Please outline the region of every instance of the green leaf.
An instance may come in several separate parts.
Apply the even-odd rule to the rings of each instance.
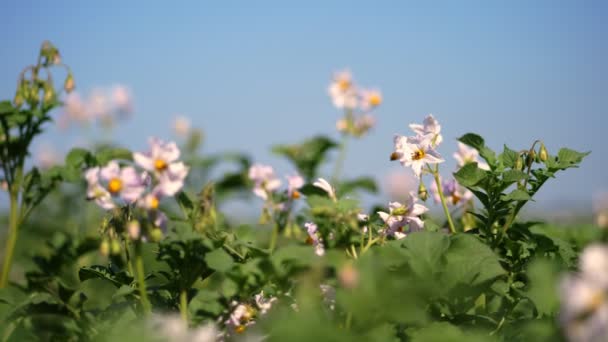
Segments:
[[[364,190],[372,194],[377,193],[378,190],[375,182],[372,178],[368,177],[361,177],[355,179],[343,182],[338,185],[338,192],[342,197],[346,194],[350,193],[359,189]]]
[[[518,189],[514,190],[508,194],[503,196],[502,197],[501,199],[505,201],[527,201],[532,199],[532,197],[526,191]]]
[[[559,300],[555,284],[559,282],[560,270],[554,263],[544,259],[540,259],[532,262],[527,269],[527,276],[529,279],[530,286],[526,294],[535,305],[540,314],[547,315],[551,315],[558,311],[559,305]]]
[[[74,148],[66,155],[65,162],[66,167],[68,167],[76,169],[81,167],[91,156],[90,152],[88,150],[80,148]]]
[[[318,136],[307,140],[300,144],[286,145],[277,145],[272,148],[274,153],[284,156],[293,163],[300,173],[309,181],[316,176],[318,167],[325,159],[326,153],[337,145],[334,141],[324,136]]]
[[[478,168],[477,163],[468,163],[458,170],[454,175],[458,183],[466,187],[470,187],[475,186],[485,178],[488,172]]]
[[[7,100],[3,101],[0,101],[0,115],[4,115],[11,114],[14,112],[14,108],[11,102]]]
[[[584,157],[590,154],[592,152],[578,152],[574,150],[566,148],[563,148],[559,150],[557,157],[557,161],[560,168],[566,168],[575,167],[582,161]]]
[[[477,286],[505,274],[505,272],[501,266],[497,255],[486,245],[479,240],[475,236],[466,234],[458,234],[451,237],[450,247],[445,255],[446,261],[445,286],[449,288],[456,285],[471,286]]]
[[[519,155],[516,151],[509,149],[505,144],[504,146],[503,153],[499,156],[499,160],[501,160],[504,166],[508,168],[513,168],[515,165],[517,159],[518,159]]]
[[[205,261],[210,268],[215,270],[219,272],[225,272],[231,269],[234,264],[234,262],[231,256],[221,248],[219,248],[205,255]]]
[[[517,170],[508,170],[503,173],[502,178],[503,182],[508,183],[514,183],[525,179],[529,177],[523,171]]]
[[[96,153],[96,159],[100,165],[104,165],[113,160],[132,160],[132,153],[130,150],[123,148],[105,148],[100,151]]]
[[[483,138],[480,136],[476,134],[472,133],[468,133],[457,139],[459,141],[469,146],[474,148],[479,151],[480,150],[485,146],[485,142]]]
[[[402,245],[406,252],[406,257],[413,272],[421,277],[428,277],[439,271],[442,259],[450,244],[448,236],[440,232],[423,232],[410,233],[404,241]]]

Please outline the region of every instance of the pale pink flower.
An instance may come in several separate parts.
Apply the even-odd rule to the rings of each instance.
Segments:
[[[347,109],[351,110],[357,107],[358,104],[357,91],[353,82],[351,73],[347,70],[346,70],[335,73],[332,81],[328,89],[329,94],[335,107],[342,109]]]
[[[452,205],[454,206],[465,203],[472,199],[473,195],[471,191],[466,188],[462,186],[454,179],[448,181],[444,181],[440,179],[442,185],[442,189],[444,196],[448,205]],[[430,189],[434,199],[435,203],[440,203],[441,201],[436,182],[433,182]]]
[[[111,93],[112,102],[114,109],[119,113],[117,114],[126,115],[131,114],[133,110],[132,98],[131,93],[129,89],[123,85],[117,85],[112,88]]]
[[[424,120],[422,125],[418,124],[410,124],[409,126],[417,135],[422,136],[429,136],[433,147],[437,146],[441,143],[443,139],[441,133],[441,127],[438,122],[433,116],[432,114],[429,114]]]
[[[250,168],[248,173],[249,177],[254,183],[254,187],[253,192],[259,197],[265,200],[269,199],[269,194],[270,194],[277,190],[281,185],[281,180],[277,178],[272,167],[267,165],[259,164],[253,164]]]
[[[389,202],[389,213],[380,211],[378,214],[387,225],[388,227],[384,233],[388,236],[394,236],[399,239],[406,236],[405,226],[409,227],[408,232],[421,231],[424,226],[424,222],[418,217],[428,211],[428,208],[420,204],[416,203],[418,199],[412,191],[407,202],[404,204],[397,202]]]
[[[129,166],[121,168],[117,161],[110,161],[106,166],[100,169],[99,173],[100,179],[106,183],[106,188],[113,196],[117,196],[123,199],[128,204],[132,203],[138,200],[145,190],[145,188],[141,176],[133,167]]]
[[[426,164],[435,164],[443,162],[445,160],[434,150],[432,136],[428,135],[423,136],[419,135],[414,137],[407,137],[398,135],[394,137],[395,150],[391,156],[391,160],[399,160],[401,164],[407,167],[411,167],[417,177],[421,177],[422,169]]]
[[[187,117],[181,116],[179,116],[174,119],[173,124],[173,130],[176,135],[182,138],[186,138],[189,134],[191,130],[191,125],[190,121]]]
[[[318,228],[316,224],[312,222],[308,222],[304,225],[307,230],[308,236],[309,236],[307,242],[312,245],[315,249],[315,254],[319,255],[320,256],[324,255],[325,251],[322,239],[319,235],[318,230]]]
[[[320,188],[326,192],[333,201],[336,201],[337,199],[336,195],[335,190],[328,181],[322,178],[318,178],[313,184],[313,186]]]
[[[479,160],[479,152],[475,149],[461,142],[458,142],[458,151],[453,154],[453,156],[456,160],[459,168],[469,163],[475,162],[478,164],[478,168],[485,170],[491,170],[488,164],[484,162]]]
[[[300,175],[296,174],[294,175],[285,177],[287,178],[288,187],[287,191],[288,197],[295,199],[299,198],[301,195],[299,191],[298,191],[304,184],[304,180]]]
[[[361,110],[368,111],[378,106],[382,103],[383,99],[381,92],[377,89],[365,89],[360,91],[361,101]]]
[[[165,142],[156,138],[150,138],[149,142],[150,150],[145,153],[141,153],[137,152],[133,153],[133,158],[136,164],[155,175],[158,181],[158,186],[161,193],[166,196],[172,196],[181,190],[184,184],[189,168],[182,162],[178,160],[180,156],[180,152],[175,142]]]

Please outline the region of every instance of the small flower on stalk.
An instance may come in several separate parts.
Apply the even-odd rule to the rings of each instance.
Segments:
[[[433,116],[432,114],[429,114],[424,120],[422,125],[418,124],[410,124],[409,127],[419,136],[429,136],[433,147],[437,146],[441,143],[443,139],[440,133],[441,127],[438,122]]]
[[[232,303],[237,306],[235,308],[230,315],[229,319],[225,322],[227,326],[231,327],[236,333],[243,333],[248,326],[255,324],[254,318],[256,313],[255,309],[251,305],[247,304],[240,304]]]
[[[442,190],[447,203],[447,204],[455,206],[464,203],[468,202],[473,196],[472,192],[462,186],[454,179],[448,181],[444,181],[440,179],[442,186]],[[432,182],[431,189],[435,203],[440,203],[441,201],[436,182]]]
[[[301,197],[301,193],[298,191],[304,184],[304,180],[300,175],[296,174],[297,175],[287,176],[288,187],[287,191],[288,197],[293,199],[297,199]]]
[[[271,308],[273,304],[273,303],[277,301],[277,297],[270,297],[268,298],[265,296],[263,291],[259,292],[261,293],[255,295],[254,298],[256,304],[261,315],[265,315]]]
[[[373,108],[377,107],[382,103],[383,99],[382,95],[380,91],[376,89],[372,89],[368,90],[362,90],[360,94],[361,94],[361,107],[365,112]]]
[[[406,232],[404,232],[404,227],[408,226],[408,232],[421,231],[424,226],[424,222],[418,217],[429,210],[421,204],[416,203],[418,199],[413,192],[411,193],[408,202],[404,204],[397,202],[389,202],[389,213],[379,211],[378,214],[387,225],[388,227],[385,233],[388,236],[393,236],[398,239],[404,238],[406,236]]]
[[[426,164],[435,164],[443,162],[445,160],[433,148],[432,136],[428,135],[424,136],[407,137],[398,135],[394,137],[395,150],[391,155],[391,160],[399,160],[403,166],[411,167],[417,177],[421,177],[422,169]]]
[[[255,183],[253,191],[255,195],[265,200],[269,199],[269,195],[278,189],[281,185],[281,180],[277,178],[272,167],[267,165],[255,164],[250,167],[248,174],[250,179]]]
[[[479,152],[475,149],[461,142],[458,142],[458,151],[453,154],[453,156],[456,160],[459,168],[469,163],[477,162],[478,168],[484,170],[491,170],[488,164],[484,162],[479,160]]]
[[[315,255],[316,253],[319,257],[320,256],[324,255],[325,251],[322,239],[319,236],[318,232],[318,228],[316,224],[312,222],[308,222],[304,224],[308,234],[307,243],[312,245],[315,249]]]
[[[369,221],[369,215],[360,213],[357,214],[357,219],[359,222],[368,223]],[[366,225],[362,227],[362,233],[367,235],[368,229],[367,225]]]
[[[87,200],[93,200],[101,207],[106,210],[114,209],[115,205],[111,193],[103,186],[99,183],[99,167],[93,167],[95,168],[88,169],[85,173],[85,178],[88,184],[87,189]]]
[[[328,89],[328,93],[332,99],[334,106],[340,109],[349,109],[351,110],[357,107],[358,103],[357,92],[353,82],[351,73],[347,70],[336,72]]]
[[[183,162],[178,161],[180,154],[178,147],[174,142],[165,142],[156,138],[149,139],[150,151],[145,153],[133,153],[133,158],[136,164],[155,175],[158,181],[159,191],[166,196],[173,196],[183,187],[185,179],[188,173],[189,169]]]
[[[182,138],[187,138],[190,133],[191,129],[191,124],[189,119],[183,116],[179,116],[174,119],[173,124],[173,132],[178,136]]]
[[[117,161],[110,161],[107,166],[100,169],[99,173],[101,180],[106,181],[106,189],[114,196],[120,197],[128,204],[135,202],[141,196],[145,189],[141,176],[133,167],[129,166],[121,168]]]
[[[335,190],[328,181],[322,178],[318,178],[313,184],[313,186],[320,188],[325,191],[334,202],[337,201]]]

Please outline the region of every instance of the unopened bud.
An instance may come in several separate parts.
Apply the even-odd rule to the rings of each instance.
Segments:
[[[391,161],[394,161],[400,158],[400,154],[396,152],[392,152],[394,153],[391,153],[390,158]]]
[[[419,185],[418,192],[418,197],[424,201],[426,201],[428,198],[428,192],[423,182],[421,181]]]
[[[21,91],[20,88],[16,93],[13,102],[16,107],[20,107],[23,105],[24,99]]]
[[[523,168],[523,160],[521,156],[522,155],[519,155],[515,162],[514,168],[517,170],[522,170]]]
[[[32,85],[29,89],[28,99],[30,103],[34,106],[38,103],[39,103],[40,99],[39,94],[39,90],[38,86],[34,85]]]
[[[64,83],[64,88],[67,93],[71,93],[75,88],[75,84],[72,73],[70,71],[67,76]]]
[[[110,244],[108,240],[106,239],[105,239],[101,242],[100,247],[100,253],[104,256],[108,256],[110,252]]]
[[[545,143],[541,143],[541,145],[539,153],[539,157],[542,162],[545,162],[548,158],[548,153],[546,148],[544,144]]]
[[[51,85],[47,85],[44,89],[44,95],[43,100],[45,105],[49,105],[51,103],[55,96],[54,91]]]
[[[534,161],[535,161],[537,156],[535,151],[533,149],[529,151],[527,156],[526,163],[527,167],[530,167]]]
[[[127,231],[130,239],[133,240],[138,240],[140,236],[141,228],[141,227],[138,221],[134,220],[135,221],[130,221],[127,225]]]
[[[114,239],[111,242],[110,247],[110,251],[112,255],[119,255],[121,252],[121,247],[119,241],[118,241]]]
[[[161,241],[163,237],[163,233],[161,229],[159,228],[153,228],[150,232],[150,240],[153,242],[157,242]]]

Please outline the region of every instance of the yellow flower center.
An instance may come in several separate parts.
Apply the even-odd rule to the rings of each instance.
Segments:
[[[157,209],[159,206],[159,200],[156,196],[152,196],[149,200],[149,205],[151,209]]]
[[[452,201],[453,205],[454,205],[458,204],[461,199],[461,197],[457,195],[453,194],[455,195],[452,195]]]
[[[162,171],[166,169],[168,165],[167,164],[164,160],[160,159],[156,159],[154,163],[154,166],[157,171]]]
[[[346,79],[341,79],[337,81],[338,85],[341,91],[346,91],[350,88],[351,84],[350,80]]]
[[[301,197],[301,194],[296,190],[294,190],[292,194],[292,198],[295,199],[297,199]]]
[[[382,100],[381,96],[377,93],[374,93],[370,95],[368,99],[370,105],[373,106],[377,106],[381,104]]]
[[[598,291],[592,297],[589,302],[589,310],[590,312],[594,312],[603,304],[605,300],[605,296],[602,292]]]
[[[240,325],[235,328],[235,332],[239,334],[243,333],[246,329],[246,326],[244,325]]]
[[[122,181],[118,178],[113,178],[109,181],[108,186],[108,190],[112,193],[116,193],[120,192],[123,186]]]
[[[412,154],[412,160],[416,160],[415,161],[423,159],[425,157],[425,153],[424,151],[419,149],[413,153]]]

